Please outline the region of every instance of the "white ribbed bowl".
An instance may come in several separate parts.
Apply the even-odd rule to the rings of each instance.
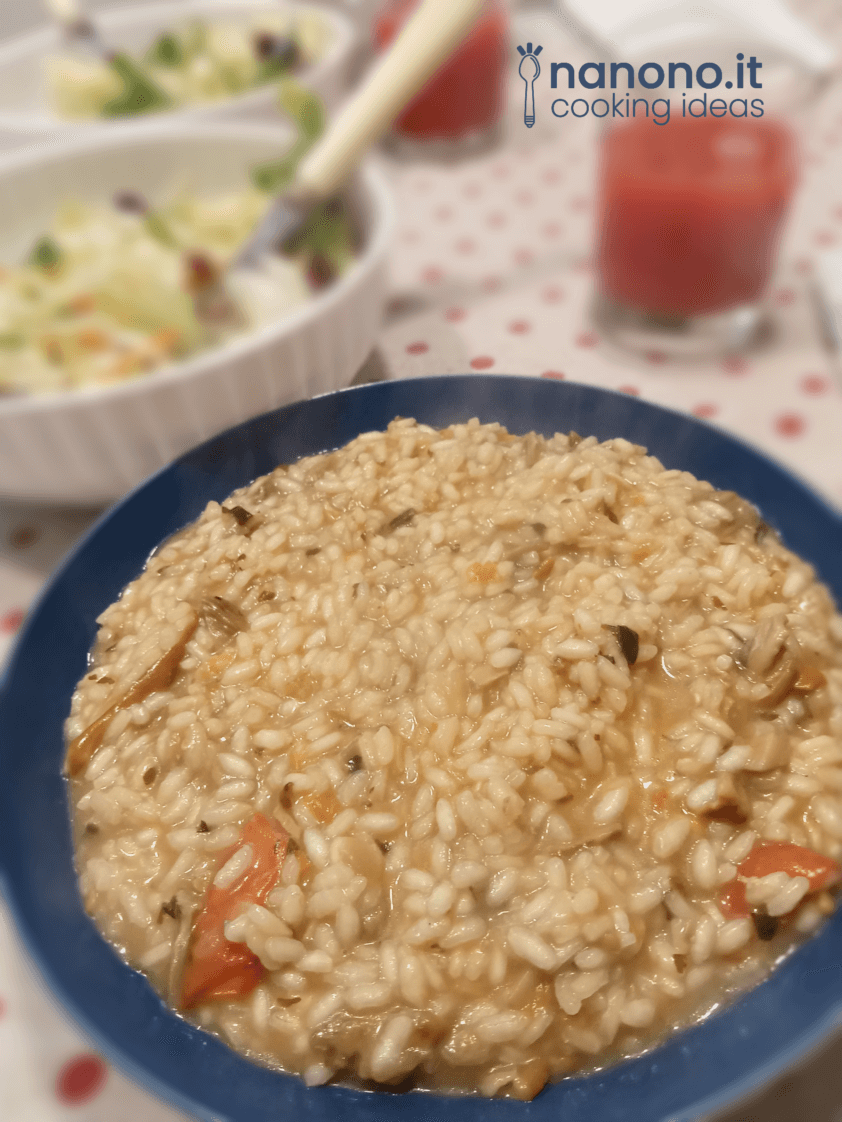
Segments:
[[[142,378],[114,386],[45,395],[0,397],[0,496],[39,501],[97,504],[113,500],[191,446],[255,414],[347,385],[372,348],[381,322],[385,292],[385,273],[392,221],[392,205],[386,183],[374,169],[365,168],[349,192],[363,237],[358,257],[345,275],[292,314],[190,359],[164,367]],[[36,238],[51,225],[57,203],[69,196],[108,203],[117,190],[138,190],[153,203],[186,178],[196,191],[212,193],[245,184],[249,166],[277,155],[290,143],[289,129],[248,122],[221,121],[213,124],[145,124],[76,138],[54,146],[10,155],[0,162],[0,262],[21,260]]]
[[[157,33],[194,18],[234,21],[265,12],[295,10],[316,12],[332,29],[332,41],[323,57],[295,77],[320,95],[329,109],[334,109],[347,90],[357,32],[351,20],[341,12],[314,3],[276,2],[269,0],[170,0],[95,13],[96,23],[107,46],[133,53],[141,52]],[[80,130],[123,128],[132,118],[73,120],[58,116],[51,105],[43,68],[46,57],[62,52],[62,33],[56,25],[51,25],[0,45],[0,148],[8,149],[40,141],[58,139]],[[202,103],[165,111],[155,115],[158,120],[196,121],[232,117],[278,121],[277,84],[273,82],[260,88],[224,100]]]

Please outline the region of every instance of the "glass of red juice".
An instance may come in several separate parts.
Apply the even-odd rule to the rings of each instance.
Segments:
[[[388,139],[389,146],[399,154],[429,156],[434,158],[462,156],[486,149],[499,139],[505,99],[509,46],[509,20],[503,0],[487,0],[474,27],[445,63],[438,69],[395,121]],[[382,51],[393,41],[421,0],[390,0],[375,21],[373,33],[375,50]]]
[[[662,126],[644,117],[610,129],[602,140],[598,211],[597,316],[606,332],[622,345],[640,350],[654,349],[690,356],[737,349],[754,339],[763,320],[762,298],[774,266],[780,231],[797,181],[795,141],[792,132],[782,120],[773,118],[674,117]]]

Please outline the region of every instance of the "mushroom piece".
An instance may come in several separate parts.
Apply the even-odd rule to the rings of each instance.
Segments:
[[[639,636],[637,632],[624,625],[605,625],[606,629],[612,632],[616,638],[622,654],[629,666],[633,666],[637,659],[639,651]]]
[[[804,661],[795,638],[788,632],[784,615],[780,614],[763,619],[754,634],[734,657],[735,662],[743,667],[751,678],[766,687],[765,692],[754,695],[748,704],[751,709],[770,711],[775,709],[792,693],[804,696],[826,685],[826,677],[818,667]]]
[[[202,600],[198,610],[199,619],[206,628],[216,647],[223,645],[229,641],[236,633],[247,629],[248,623],[246,616],[237,606],[220,596],[210,596]]]
[[[382,536],[387,535],[400,528],[411,524],[417,513],[415,509],[410,507],[401,512],[392,518],[383,525],[378,532]]]
[[[195,907],[180,908],[180,926],[173,943],[169,968],[167,976],[167,990],[168,998],[171,1004],[177,1005],[180,997],[182,982],[192,931]]]
[[[782,613],[765,617],[760,623],[753,636],[745,645],[744,649],[735,657],[753,676],[761,678],[770,670],[782,654],[787,643],[788,637],[785,617]]]
[[[194,612],[177,640],[125,693],[68,745],[65,767],[68,775],[75,776],[85,768],[102,742],[109,725],[118,712],[142,701],[153,692],[166,689],[172,684],[178,672],[179,666],[185,654],[187,644],[195,632],[199,617]]]
[[[532,467],[543,456],[545,443],[544,439],[532,430],[523,437],[523,446],[525,457],[526,467]]]
[[[509,675],[513,667],[511,666],[500,668],[491,667],[485,664],[481,664],[468,673],[467,677],[469,682],[477,689],[483,689]]]
[[[586,845],[599,845],[611,838],[622,833],[624,827],[616,822],[612,822],[604,825],[593,824],[582,829],[573,828],[573,837],[568,840],[554,840],[552,844],[554,851],[560,853],[578,849]]]
[[[784,650],[766,678],[767,694],[755,700],[757,708],[765,710],[771,710],[775,708],[786,698],[796,685],[800,675],[800,669],[796,661],[788,651]]]
[[[335,850],[335,858],[352,869],[355,874],[364,876],[370,885],[381,885],[384,873],[384,860],[382,852],[370,836],[355,835],[342,837],[333,843]]]
[[[704,809],[701,816],[710,820],[722,822],[732,825],[740,825],[748,819],[750,806],[746,794],[738,787],[733,775],[729,773],[722,773],[717,780],[715,802]]]
[[[790,739],[781,721],[757,719],[749,723],[745,733],[745,739],[751,749],[750,755],[743,766],[746,771],[762,772],[785,766],[789,763],[791,752]]]
[[[250,537],[263,523],[263,519],[260,515],[256,515],[240,505],[234,505],[233,507],[221,507],[223,513],[232,517],[236,528],[240,530],[246,537]]]
[[[760,523],[760,516],[757,510],[753,505],[733,491],[718,491],[712,496],[715,502],[724,507],[732,514],[732,520],[727,529],[746,527],[754,533]]]

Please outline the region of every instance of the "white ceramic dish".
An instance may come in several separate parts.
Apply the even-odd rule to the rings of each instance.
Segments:
[[[297,76],[321,96],[331,110],[346,92],[357,33],[351,19],[335,9],[307,3],[286,3],[269,0],[169,0],[162,2],[96,12],[96,22],[106,44],[135,55],[142,51],[157,33],[195,18],[229,21],[246,20],[263,12],[299,10],[318,13],[331,28],[331,44],[322,58]],[[49,56],[62,53],[61,30],[54,24],[0,45],[0,147],[6,149],[65,136],[74,131],[125,127],[126,119],[69,120],[58,115],[51,104],[43,66]],[[278,120],[276,83],[270,84],[225,100],[195,104],[157,114],[158,118],[195,121],[228,117]]]
[[[0,496],[39,501],[97,504],[113,500],[191,446],[255,414],[348,384],[372,347],[381,322],[392,211],[388,189],[379,174],[365,168],[350,191],[361,235],[361,248],[353,265],[339,280],[289,316],[234,339],[220,347],[123,384],[55,394],[0,398]],[[0,163],[0,212],[5,216],[0,238],[0,262],[20,260],[37,236],[49,227],[58,203],[69,196],[107,203],[119,189],[137,190],[154,203],[187,177],[194,190],[212,193],[245,184],[250,166],[281,153],[292,135],[287,128],[240,121],[194,124],[149,122],[114,131],[102,130],[46,148],[11,154]]]

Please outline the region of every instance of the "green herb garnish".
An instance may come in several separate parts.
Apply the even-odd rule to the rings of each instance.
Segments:
[[[158,111],[170,107],[172,102],[168,95],[144,73],[142,69],[125,54],[116,53],[109,60],[109,64],[124,82],[124,88],[122,93],[105,104],[101,111],[102,116],[113,117],[136,115]]]
[[[317,95],[300,84],[292,78],[285,78],[280,83],[279,96],[281,109],[296,125],[298,133],[297,139],[285,156],[278,160],[258,165],[251,170],[252,181],[258,189],[276,195],[293,180],[298,164],[305,153],[321,135],[326,125],[326,115],[323,103]]]
[[[256,188],[269,194],[277,194],[293,180],[299,160],[299,158],[294,149],[284,158],[253,167],[249,172],[253,183]]]
[[[184,53],[179,37],[166,31],[158,37],[150,49],[148,58],[151,62],[166,67],[175,68],[181,66],[184,61]]]
[[[56,269],[61,262],[63,254],[61,249],[54,239],[48,236],[44,236],[36,243],[31,252],[29,259],[30,266],[48,272]]]
[[[148,233],[164,245],[170,248],[179,248],[179,242],[162,216],[156,212],[149,209],[143,217],[143,223]]]
[[[281,110],[293,120],[299,131],[299,139],[307,141],[309,147],[323,133],[326,122],[325,106],[317,94],[306,88],[291,77],[287,77],[279,83],[279,101]]]
[[[328,282],[341,274],[353,257],[353,231],[352,224],[342,201],[335,197],[315,207],[301,226],[283,245],[283,252],[291,256],[304,256],[310,278],[320,285]]]

